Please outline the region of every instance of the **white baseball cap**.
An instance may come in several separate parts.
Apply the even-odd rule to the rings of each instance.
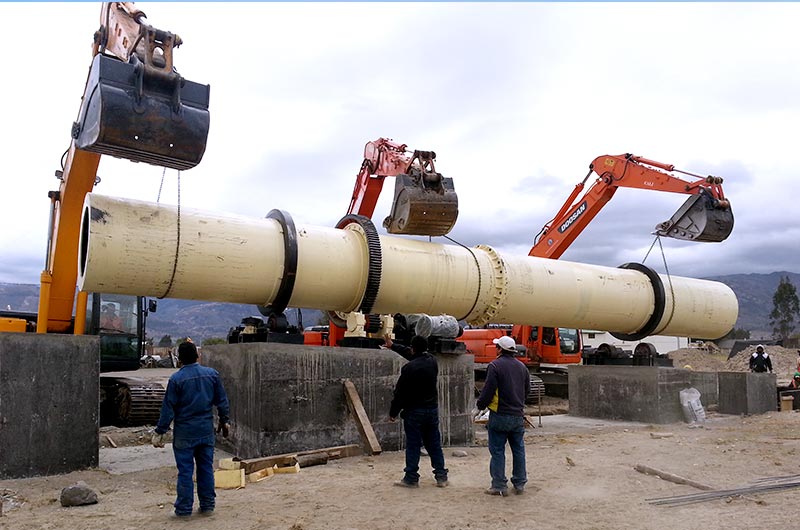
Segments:
[[[509,336],[503,336],[497,339],[493,339],[493,343],[500,347],[501,349],[512,352],[516,352],[516,344],[513,338]]]

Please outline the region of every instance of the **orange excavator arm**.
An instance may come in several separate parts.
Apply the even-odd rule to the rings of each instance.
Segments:
[[[181,44],[180,36],[148,26],[146,15],[130,2],[110,2],[102,4],[100,29],[95,33],[92,48],[92,61],[78,118],[72,128],[72,139],[61,170],[55,173],[60,180],[59,189],[49,193],[51,205],[46,262],[41,278],[36,332],[84,332],[87,293],[79,293],[74,327],[72,313],[76,289],[81,217],[84,199],[98,181],[97,171],[102,154],[179,169],[188,169],[199,163],[205,148],[209,125],[208,104],[209,87],[186,80],[175,71],[172,60],[172,50]]]
[[[448,233],[456,221],[458,213],[456,196],[452,180],[437,173],[434,164],[436,152],[415,150],[410,155],[406,144],[399,144],[389,139],[380,138],[365,145],[364,156],[356,181],[347,214],[356,214],[371,218],[373,214],[386,177],[395,177],[395,191],[391,214],[382,223],[389,233],[398,234],[440,236]]]
[[[356,179],[355,187],[351,199],[347,214],[356,214],[371,218],[373,214],[386,177],[391,176],[393,177],[407,172],[411,164],[411,158],[406,154],[408,145],[396,143],[389,139],[380,138],[377,140],[368,142],[364,149],[364,159]]]
[[[536,237],[528,255],[558,259],[609,201],[620,187],[636,188],[692,195],[671,219],[656,226],[656,233],[667,237],[705,242],[718,242],[727,238],[733,228],[733,217],[729,201],[725,198],[722,186],[723,178],[711,176],[704,177],[675,169],[673,165],[667,164],[628,154],[613,156],[604,154],[593,161],[585,178],[574,189],[554,218],[545,225]],[[599,176],[588,190],[584,191],[585,184],[593,172]],[[675,172],[695,177],[694,181],[687,181],[670,173]]]

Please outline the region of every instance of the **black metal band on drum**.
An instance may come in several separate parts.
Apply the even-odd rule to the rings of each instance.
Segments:
[[[659,275],[650,268],[638,263],[625,263],[617,268],[635,270],[645,274],[648,278],[652,287],[654,295],[654,310],[650,318],[640,330],[631,334],[611,333],[612,336],[618,339],[628,341],[638,341],[652,334],[655,330],[663,317],[666,301],[664,285]]]
[[[271,304],[266,306],[257,306],[263,316],[283,313],[287,307],[292,295],[295,283],[298,261],[298,248],[296,227],[289,213],[279,209],[272,209],[265,218],[277,220],[280,224],[283,232],[284,254],[283,274],[277,294]]]
[[[380,285],[382,266],[382,256],[379,236],[375,227],[371,220],[367,217],[355,214],[347,214],[336,224],[336,228],[341,229],[350,224],[355,223],[359,225],[363,230],[366,237],[368,252],[368,271],[367,280],[363,297],[358,311],[365,314],[370,313],[377,298]]]

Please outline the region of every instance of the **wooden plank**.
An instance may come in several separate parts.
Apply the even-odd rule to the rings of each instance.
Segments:
[[[354,417],[362,439],[368,454],[373,455],[381,454],[382,450],[355,386],[348,378],[344,382],[345,392],[350,410]]]
[[[228,470],[241,469],[241,462],[236,460],[233,458],[224,458],[219,460],[218,465],[219,469]]]
[[[239,460],[234,458],[234,462],[238,462],[241,468],[245,470],[246,474],[250,474],[265,468],[271,468],[276,465],[281,466],[292,465],[297,461],[297,457],[306,455],[327,454],[329,459],[336,459],[362,455],[364,454],[362,447],[356,444],[350,444],[348,445],[336,446],[313,450],[304,451],[296,453],[290,453]]]
[[[305,451],[297,453],[297,457],[322,453],[327,454],[329,459],[337,459],[363,455],[364,452],[361,446],[357,444],[348,444],[350,445],[337,446],[313,450]]]
[[[220,489],[236,489],[245,487],[245,473],[243,469],[237,469],[235,470],[218,470],[214,472],[215,488]]]
[[[302,468],[308,467],[316,465],[326,465],[329,459],[327,453],[322,452],[317,453],[313,453],[305,455],[297,455],[297,463],[301,469]]]
[[[246,475],[247,482],[252,483],[259,482],[274,475],[274,468],[268,467],[250,474]]]
[[[710,486],[700,483],[694,481],[689,479],[640,464],[636,464],[633,468],[639,472],[645,474],[658,476],[660,478],[677,484],[688,485],[698,489],[707,491],[715,489]]]
[[[247,475],[254,472],[269,467],[273,467],[276,465],[293,465],[296,461],[297,453],[287,453],[285,454],[275,455],[242,460],[240,462],[241,467]]]
[[[273,469],[274,473],[283,474],[292,474],[300,472],[300,463],[296,463],[293,465],[280,467],[276,465]]]

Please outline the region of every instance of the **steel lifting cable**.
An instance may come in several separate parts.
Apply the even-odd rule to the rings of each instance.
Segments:
[[[156,298],[161,299],[165,299],[170,292],[173,286],[176,274],[178,262],[181,237],[181,190],[180,181],[181,171],[178,169],[177,176],[177,235],[176,248],[172,271],[169,283],[164,293]],[[162,173],[161,186],[160,184],[157,202],[160,201],[161,191],[162,191],[166,169],[165,167]]]
[[[465,320],[475,309],[477,305],[480,298],[481,290],[481,277],[480,264],[475,254],[472,249],[461,243],[446,235],[443,235],[444,238],[459,246],[463,247],[465,249],[470,253],[474,260],[477,268],[478,286],[476,297],[470,309],[467,314],[462,318],[456,320]],[[429,238],[430,241],[430,235]]]
[[[669,325],[674,315],[675,307],[675,296],[674,289],[668,267],[667,262],[660,235],[656,235],[654,240],[647,252],[642,262],[643,265],[649,256],[650,253],[657,242],[660,249],[665,270],[668,280],[672,302],[669,317],[665,325]]]

